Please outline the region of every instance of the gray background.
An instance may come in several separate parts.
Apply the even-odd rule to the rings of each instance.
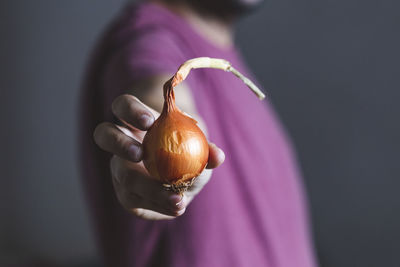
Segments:
[[[250,65],[270,96],[295,143],[302,166],[311,205],[315,243],[322,266],[400,266],[400,198],[398,194],[400,167],[399,121],[400,73],[400,27],[399,2],[394,0],[269,0],[257,13],[241,20],[238,24],[237,40]],[[43,266],[96,266],[99,261],[95,249],[77,169],[76,124],[79,86],[88,53],[100,32],[125,1],[59,1],[41,0],[29,1],[0,1],[0,89],[2,130],[0,137],[2,141],[0,193],[0,266],[33,261]]]

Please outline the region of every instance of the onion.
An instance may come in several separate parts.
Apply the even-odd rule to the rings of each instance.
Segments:
[[[151,176],[164,183],[164,187],[177,193],[181,193],[191,186],[195,178],[201,174],[207,164],[209,155],[209,147],[208,142],[204,134],[197,125],[197,121],[183,113],[175,104],[174,88],[187,77],[191,69],[202,68],[213,68],[220,69],[231,72],[240,79],[262,100],[265,96],[252,82],[232,67],[227,60],[202,57],[189,60],[180,66],[178,70],[173,77],[164,84],[164,104],[162,112],[159,117],[147,132],[143,141],[143,151],[144,149],[143,161],[146,168]]]

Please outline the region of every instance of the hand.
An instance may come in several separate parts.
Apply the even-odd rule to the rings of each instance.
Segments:
[[[209,159],[207,167],[195,181],[193,184],[182,196],[164,189],[161,182],[150,177],[142,162],[141,163],[143,152],[141,144],[146,132],[160,114],[141,102],[135,97],[131,95],[122,95],[115,99],[112,105],[112,110],[115,116],[126,125],[124,126],[119,126],[108,122],[104,122],[98,125],[94,132],[94,139],[100,148],[113,154],[110,165],[114,188],[118,199],[123,207],[138,217],[151,220],[172,219],[183,214],[187,206],[208,182],[212,173],[211,169],[215,168],[222,164],[225,158],[223,151],[213,144],[209,143]]]

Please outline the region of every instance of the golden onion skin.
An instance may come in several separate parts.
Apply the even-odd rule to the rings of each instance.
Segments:
[[[162,113],[145,135],[143,142],[143,148],[144,152],[143,159],[144,164],[150,175],[163,182],[171,184],[180,184],[190,180],[199,175],[203,171],[207,164],[209,155],[209,146],[206,138],[204,134],[197,125],[197,121],[183,114],[180,110],[175,107],[167,111],[165,108]]]
[[[163,87],[164,99],[164,106],[161,114],[146,134],[143,141],[143,148],[144,152],[143,159],[144,164],[150,175],[163,182],[166,189],[181,193],[188,189],[194,180],[203,170],[207,165],[209,154],[209,148],[207,140],[203,133],[197,125],[195,120],[183,114],[175,104],[174,88],[184,80],[185,80],[191,69],[206,68],[220,69],[225,71],[230,72],[240,79],[261,99],[265,97],[264,93],[250,80],[237,70],[226,60],[206,57],[201,57],[188,60],[181,65],[171,79],[166,82]]]

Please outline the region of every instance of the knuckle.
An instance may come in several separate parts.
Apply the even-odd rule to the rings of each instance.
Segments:
[[[117,97],[113,100],[113,101],[111,105],[112,112],[113,112],[116,116],[120,109],[120,107],[126,100],[126,95],[121,95]]]
[[[119,132],[114,132],[113,135],[112,141],[112,145],[115,147],[121,147],[123,148],[125,143],[126,143],[124,134],[123,134]]]
[[[140,147],[137,145],[135,143],[131,138],[127,137],[124,133],[118,132],[114,132],[112,138],[111,142],[112,150],[124,158],[129,159],[137,160],[138,161],[140,157]]]
[[[136,109],[138,101],[139,102],[140,102],[136,96],[131,95],[127,94],[123,94],[114,99],[111,106],[112,110],[115,115],[121,115],[122,112],[128,110],[134,111]]]

